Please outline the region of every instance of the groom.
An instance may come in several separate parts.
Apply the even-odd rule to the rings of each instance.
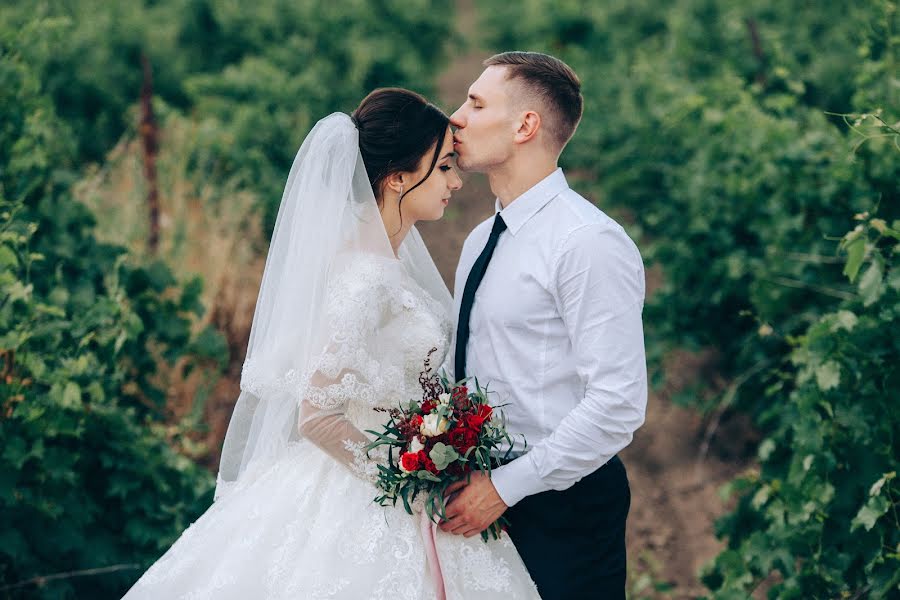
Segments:
[[[641,317],[645,290],[644,267],[638,250],[621,226],[570,188],[556,161],[581,120],[583,102],[578,77],[565,63],[551,56],[529,52],[505,52],[484,61],[485,70],[470,87],[467,101],[451,116],[459,168],[486,173],[496,200],[496,215],[475,228],[465,242],[456,274],[455,293],[458,318],[454,366],[456,379],[472,375],[495,392],[495,403],[505,405],[509,432],[527,437],[527,451],[494,470],[491,477],[475,476],[468,485],[457,484],[441,529],[456,534],[474,536],[503,514],[510,522],[509,533],[544,599],[624,599],[626,572],[625,525],[631,499],[625,468],[616,453],[629,444],[645,416],[647,381]]]

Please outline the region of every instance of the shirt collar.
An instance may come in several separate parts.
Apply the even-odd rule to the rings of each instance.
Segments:
[[[501,215],[507,226],[510,233],[515,236],[522,226],[550,201],[560,193],[569,187],[566,179],[561,168],[557,168],[556,170],[511,202],[506,208],[502,208],[499,199],[495,200],[495,208]]]

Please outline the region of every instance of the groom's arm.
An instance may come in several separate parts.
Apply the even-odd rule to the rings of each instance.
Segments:
[[[578,374],[585,383],[584,396],[548,437],[533,446],[527,454],[493,471],[492,480],[497,493],[509,507],[526,496],[548,490],[564,490],[599,468],[632,441],[634,431],[644,423],[647,394],[646,366],[641,315],[645,288],[643,264],[636,246],[619,227],[591,223],[575,231],[562,246],[557,263],[555,294],[558,309],[567,329]]]

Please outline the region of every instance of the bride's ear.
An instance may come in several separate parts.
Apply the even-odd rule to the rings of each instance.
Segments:
[[[385,189],[388,189],[398,194],[402,193],[403,187],[404,189],[405,180],[402,173],[395,173],[388,176],[385,180]]]

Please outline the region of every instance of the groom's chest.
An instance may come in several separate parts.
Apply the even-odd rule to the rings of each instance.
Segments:
[[[470,323],[472,334],[498,328],[508,328],[546,332],[548,324],[560,320],[554,291],[555,286],[550,253],[543,240],[524,236],[517,238],[510,237],[506,239],[501,238],[476,293]]]

